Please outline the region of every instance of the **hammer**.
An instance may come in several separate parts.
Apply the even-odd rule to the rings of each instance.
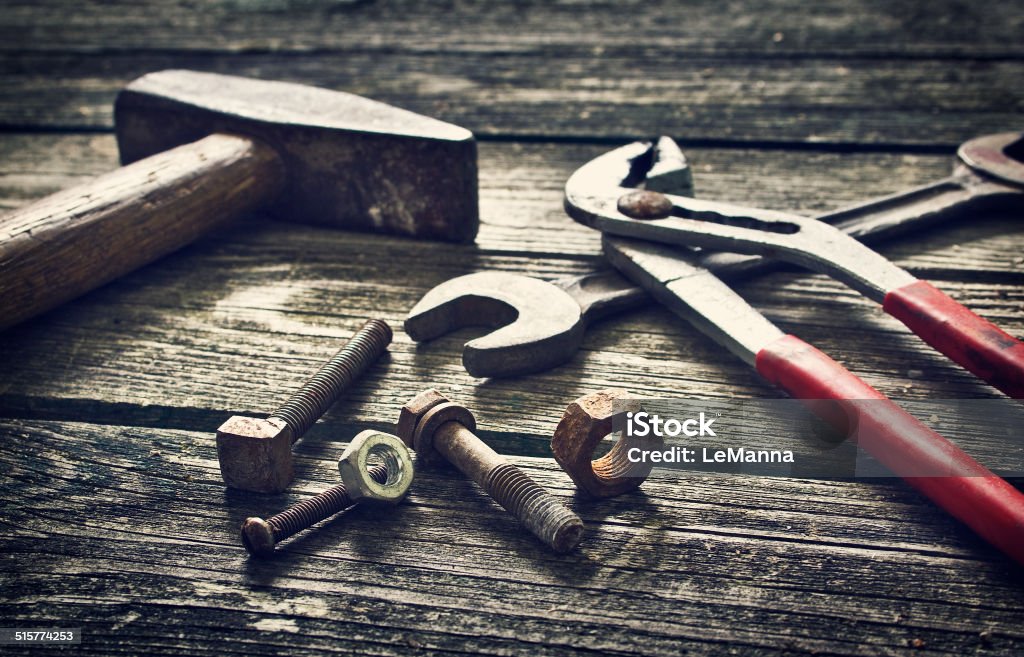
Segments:
[[[472,242],[478,229],[476,146],[472,133],[466,129],[351,94],[300,85],[181,70],[165,70],[140,77],[119,93],[115,106],[115,123],[122,168],[0,217],[0,330],[57,306],[190,243],[205,232],[258,208],[283,219],[327,226],[461,242]]]

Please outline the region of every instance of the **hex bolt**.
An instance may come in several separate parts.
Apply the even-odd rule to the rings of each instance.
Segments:
[[[452,402],[437,390],[427,390],[418,395],[403,406],[398,426],[398,434],[407,445],[414,448],[421,462],[427,464],[447,461],[479,485],[496,501],[514,516],[532,533],[558,553],[568,552],[578,545],[583,533],[583,521],[524,473],[490,448],[474,433],[476,425],[474,416],[465,408]]]
[[[397,437],[373,431],[363,431],[354,438],[339,460],[339,467],[347,483],[338,484],[265,520],[258,517],[247,518],[241,525],[241,538],[246,549],[254,556],[265,557],[273,555],[276,544],[285,539],[365,500],[395,503],[403,499],[413,480],[414,468],[406,447]],[[377,455],[378,464],[368,461]],[[353,464],[356,468],[342,468]]]
[[[230,418],[218,428],[216,439],[222,477],[229,487],[255,492],[276,493],[284,490],[293,479],[291,447],[326,411],[343,392],[376,360],[384,353],[392,338],[391,328],[383,320],[371,319],[366,322],[327,363],[276,411],[265,419],[236,416]]]

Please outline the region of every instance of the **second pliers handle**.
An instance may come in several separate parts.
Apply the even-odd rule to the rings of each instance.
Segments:
[[[899,320],[930,345],[966,369],[1012,398],[1024,399],[1024,344],[998,327],[966,308],[926,281],[919,280],[886,293],[882,309]]]
[[[958,447],[922,423],[823,353],[792,335],[786,335],[763,348],[756,356],[756,367],[759,373],[797,398],[808,401],[810,409],[846,435],[854,436],[859,446],[931,500],[1024,566],[1024,494],[977,462]]]

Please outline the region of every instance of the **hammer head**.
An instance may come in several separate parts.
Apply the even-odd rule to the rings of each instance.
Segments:
[[[283,192],[270,211],[280,218],[330,226],[466,242],[474,240],[478,226],[476,144],[472,134],[466,129],[347,93],[293,84],[182,70],[167,70],[142,76],[120,92],[115,105],[115,123],[122,162],[126,164],[215,133],[235,133],[258,139],[276,150],[288,170]]]

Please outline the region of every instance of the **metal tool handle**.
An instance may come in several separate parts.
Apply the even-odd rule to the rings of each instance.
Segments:
[[[833,225],[864,244],[873,244],[974,212],[987,212],[1003,207],[1019,207],[1022,193],[1001,183],[981,179],[964,168],[950,177],[902,192],[880,197],[855,205],[816,215],[814,219]],[[557,283],[580,301],[586,321],[591,321],[646,305],[648,296],[628,287],[625,281],[613,279],[614,275],[600,271]],[[763,256],[714,251],[695,251],[696,263],[727,281],[784,267],[786,263]]]
[[[251,210],[276,196],[284,179],[283,166],[273,149],[245,137],[216,133],[198,141],[163,152],[35,202],[0,218],[0,329],[6,328],[65,302],[186,245],[210,229]]]
[[[926,281],[918,281],[886,293],[882,309],[899,320],[930,345],[969,371],[1011,397],[1024,400],[1024,344],[963,306]]]
[[[952,176],[932,183],[817,215],[815,219],[833,225],[852,237],[866,244],[873,244],[901,235],[925,229],[939,223],[974,212],[989,212],[1005,205],[1020,204],[1021,193],[1000,183],[985,181],[965,170],[961,170]],[[724,252],[712,252],[700,257],[700,264],[726,279],[736,276],[766,271],[782,263],[764,257]]]
[[[646,292],[623,277],[615,269],[605,269],[578,276],[553,281],[574,298],[579,305],[584,321],[591,322],[627,310],[641,306],[649,300]]]
[[[945,510],[1018,562],[1024,565],[1024,495],[941,436],[921,423],[826,355],[792,335],[787,335],[772,342],[757,354],[756,367],[759,373],[797,398],[807,400],[812,411],[844,433],[854,428],[859,446]]]

